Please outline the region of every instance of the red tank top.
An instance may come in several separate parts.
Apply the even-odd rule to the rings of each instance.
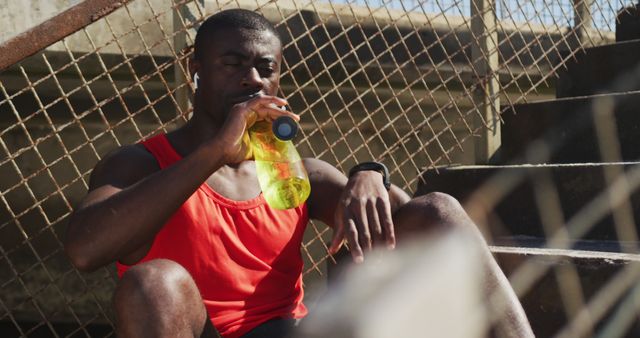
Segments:
[[[294,209],[286,210],[276,210],[269,207],[261,194],[254,199],[243,201],[231,200],[217,193],[204,183],[171,217],[157,235],[149,252],[139,263],[160,258],[170,259],[180,264],[190,273],[199,289],[212,321],[223,337],[232,338],[241,336],[260,324],[275,317],[300,318],[307,314],[307,309],[303,304],[301,242],[308,219],[306,203]],[[162,169],[182,159],[163,133],[142,143],[158,162]],[[118,273],[121,277],[130,266],[117,263]]]

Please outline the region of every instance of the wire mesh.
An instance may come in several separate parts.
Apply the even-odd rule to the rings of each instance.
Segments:
[[[184,123],[190,114],[189,96],[194,92],[186,66],[198,25],[210,14],[222,9],[241,7],[259,11],[276,24],[284,42],[281,94],[301,117],[302,135],[295,141],[302,155],[322,159],[345,171],[359,162],[375,159],[390,167],[392,182],[411,192],[426,184],[423,172],[455,164],[492,163],[479,149],[496,140],[494,126],[520,105],[556,97],[556,79],[588,48],[615,42],[616,13],[632,1],[525,1],[511,0],[397,1],[138,0],[120,2],[117,11],[92,13],[92,24],[76,26],[76,32],[29,54],[25,46],[23,59],[0,72],[0,223],[0,319],[2,336],[37,337],[114,336],[110,299],[116,280],[113,266],[91,274],[80,274],[66,259],[61,242],[70,212],[87,190],[89,174],[97,161],[118,146],[134,143]],[[519,295],[531,298],[540,283],[560,292],[555,300],[562,309],[556,322],[543,323],[539,336],[622,336],[637,331],[638,280],[637,242],[633,196],[640,181],[636,165],[601,168],[605,188],[568,215],[550,166],[538,171],[504,171],[485,182],[469,200],[469,210],[481,227],[510,227],[488,211],[504,201],[523,181],[531,184],[531,208],[537,210],[544,248],[566,251],[527,251],[529,255],[551,257],[543,265],[536,259],[524,259],[512,267],[512,282]],[[593,109],[601,162],[627,162],[610,101],[604,97],[585,107],[582,118],[565,123],[578,128]],[[324,279],[330,258],[326,246],[331,234],[325,224],[311,222],[302,245],[305,285],[312,286]],[[578,256],[570,249],[608,216],[623,256]],[[600,284],[586,280],[582,261],[618,259],[623,267],[611,269]],[[546,163],[558,144],[532,141],[521,163]],[[637,94],[626,78],[619,81],[627,84],[617,93]],[[493,247],[497,255],[509,254],[509,248]],[[500,244],[496,237],[488,236],[491,244]],[[313,304],[313,291],[305,301]]]

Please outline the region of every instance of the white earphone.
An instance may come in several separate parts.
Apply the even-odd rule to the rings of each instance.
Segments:
[[[197,89],[198,89],[198,87],[199,77],[197,71],[193,76],[194,88]]]

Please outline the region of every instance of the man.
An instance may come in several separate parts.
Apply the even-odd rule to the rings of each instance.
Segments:
[[[118,337],[243,337],[283,337],[307,311],[302,302],[300,243],[308,218],[317,219],[333,227],[334,235],[330,251],[336,252],[346,238],[355,263],[362,262],[374,245],[393,249],[397,239],[416,231],[461,227],[478,232],[455,199],[443,194],[432,194],[411,200],[405,192],[393,185],[388,191],[379,166],[362,166],[353,170],[349,178],[327,163],[314,159],[304,159],[311,185],[311,194],[305,205],[289,210],[273,210],[264,202],[243,135],[255,121],[287,116],[300,120],[297,116],[281,108],[287,101],[276,96],[280,77],[282,43],[274,27],[261,15],[244,9],[219,12],[204,22],[198,32],[190,71],[197,79],[193,117],[182,127],[139,144],[125,146],[111,153],[99,162],[92,173],[89,192],[71,217],[65,246],[73,264],[86,272],[117,261],[120,278],[114,297]],[[514,336],[530,336],[531,332],[524,314],[507,281],[487,251],[488,292],[503,292],[508,302],[505,329]]]

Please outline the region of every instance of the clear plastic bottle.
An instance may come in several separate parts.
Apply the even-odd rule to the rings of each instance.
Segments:
[[[306,171],[300,157],[293,144],[290,140],[284,141],[276,137],[272,129],[278,129],[269,122],[265,121],[258,121],[249,130],[250,142],[256,164],[257,177],[267,203],[274,209],[289,209],[297,207],[306,201],[310,193],[310,185]]]

